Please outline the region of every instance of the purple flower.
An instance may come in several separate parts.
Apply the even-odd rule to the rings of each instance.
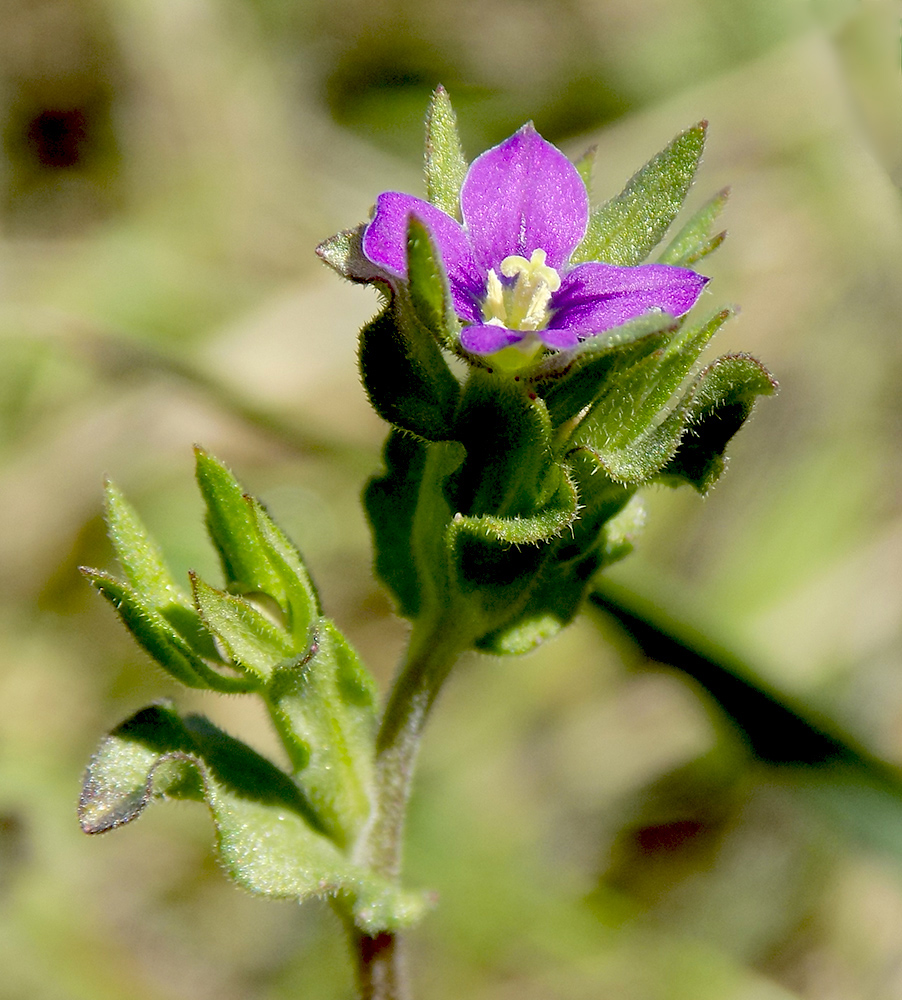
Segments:
[[[471,165],[462,186],[460,200],[463,224],[417,196],[386,191],[378,197],[374,216],[364,232],[362,249],[366,257],[394,280],[406,279],[406,242],[409,219],[413,215],[429,229],[445,267],[456,312],[464,324],[461,345],[473,354],[490,355],[513,346],[522,366],[543,347],[561,351],[653,310],[681,316],[692,308],[708,279],[688,269],[658,264],[628,267],[596,262],[569,265],[571,255],[585,234],[589,213],[586,189],[574,165],[528,123],[510,138],[479,156]]]

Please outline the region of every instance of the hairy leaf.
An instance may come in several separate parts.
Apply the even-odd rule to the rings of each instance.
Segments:
[[[661,240],[681,209],[697,169],[704,146],[707,123],[703,122],[680,134],[632,178],[620,195],[596,209],[590,216],[586,234],[570,259],[574,264],[592,260],[631,266],[642,262]]]
[[[313,805],[325,828],[341,848],[352,844],[369,816],[373,801],[373,752],[376,724],[376,685],[347,641],[331,622],[324,618],[316,625],[311,648],[291,659],[284,659],[273,670],[267,694],[273,718],[290,752],[296,780]]]
[[[245,499],[244,491],[230,471],[221,463],[198,447],[196,451],[196,477],[207,508],[207,525],[212,540],[219,552],[227,584],[232,589],[247,593],[261,592],[273,598],[283,609],[287,611],[287,597],[281,577],[272,565],[257,531],[255,518]]]
[[[684,267],[689,267],[720,246],[726,236],[726,232],[710,233],[713,225],[726,203],[730,192],[730,188],[725,188],[711,199],[689,219],[685,226],[681,229],[659,257],[661,263]]]
[[[228,676],[219,672],[198,655],[166,619],[129,586],[100,571],[82,567],[81,571],[114,608],[122,621],[142,648],[164,669],[183,684],[190,687],[211,689],[226,693],[237,693],[252,690],[255,685],[252,678]]]
[[[432,334],[417,320],[412,308],[405,300],[406,292],[402,289],[395,295],[394,306],[383,311],[361,330],[359,345],[359,356],[362,379],[373,407],[385,420],[428,440],[444,440],[448,438],[460,389]]]
[[[467,169],[457,129],[457,121],[447,93],[440,85],[433,93],[426,120],[425,169],[427,197],[431,203],[449,215],[460,220],[460,191]]]
[[[778,384],[762,364],[748,355],[727,355],[716,360],[700,374],[684,404],[688,429],[676,453],[657,475],[658,480],[673,486],[688,483],[701,493],[706,493],[722,473],[726,464],[724,452],[728,443],[748,417],[758,396],[774,394]]]
[[[414,923],[424,911],[423,901],[372,875],[349,860],[320,827],[311,805],[291,779],[261,756],[199,715],[182,719],[169,706],[157,705],[139,711],[103,740],[88,767],[79,806],[79,820],[86,833],[103,833],[136,819],[154,799],[205,800],[215,824],[218,853],[230,877],[252,892],[268,896],[303,899],[313,896],[335,899],[353,914],[359,926],[372,934]]]

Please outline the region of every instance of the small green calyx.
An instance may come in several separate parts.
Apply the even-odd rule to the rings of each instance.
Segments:
[[[515,344],[507,346],[491,355],[487,356],[486,361],[492,369],[508,375],[523,371],[531,365],[542,350],[543,346],[536,336],[528,335]]]

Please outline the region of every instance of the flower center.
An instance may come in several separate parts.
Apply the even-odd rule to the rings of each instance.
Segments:
[[[547,253],[541,249],[535,249],[529,260],[519,255],[508,256],[499,264],[503,277],[514,279],[512,283],[504,284],[493,268],[487,274],[487,292],[482,308],[485,322],[512,330],[535,331],[543,328],[549,320],[549,305],[552,295],[560,288],[561,279],[557,271],[546,264]]]

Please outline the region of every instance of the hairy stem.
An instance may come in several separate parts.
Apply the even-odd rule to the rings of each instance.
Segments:
[[[470,643],[471,637],[464,634],[454,616],[446,613],[439,621],[415,625],[406,654],[391,690],[377,739],[377,805],[372,825],[366,839],[363,860],[374,871],[394,881],[400,876],[405,818],[423,726],[442,685],[460,654]],[[353,942],[357,957],[362,1000],[405,1000],[408,996],[404,979],[401,943],[397,935],[387,932],[371,936],[354,931]]]

